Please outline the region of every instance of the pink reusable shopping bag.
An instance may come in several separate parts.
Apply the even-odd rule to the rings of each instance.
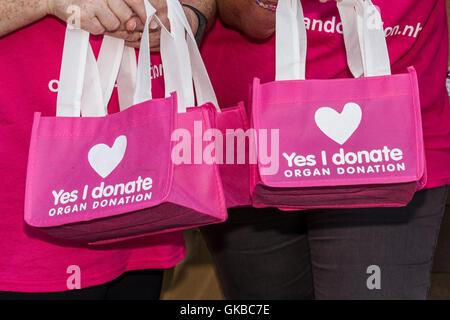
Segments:
[[[214,114],[215,118],[213,127],[218,129],[221,132],[204,130],[203,140],[212,141],[216,162],[219,166],[227,207],[250,206],[251,202],[249,184],[249,138],[247,129],[249,127],[247,114],[243,102],[237,105],[239,106],[225,108]],[[180,11],[180,6],[173,5],[189,35],[188,44],[188,49],[192,60],[192,75],[194,79],[196,92],[197,102],[202,101],[211,101],[214,105],[218,105],[217,99],[208,76],[207,71],[198,52],[196,44],[192,35],[186,19],[183,19],[184,15]],[[192,89],[186,89],[185,92],[190,102],[186,102],[186,106],[193,105],[193,97],[188,94],[192,92]],[[168,66],[174,68],[173,63]],[[191,79],[186,79],[187,84]],[[178,51],[174,49],[172,52]]]
[[[250,161],[249,148],[251,139],[247,114],[243,103],[239,103],[236,107],[223,108],[221,113],[217,113],[217,120],[216,118],[217,128],[221,131],[223,138],[223,152],[220,158],[221,161],[219,167],[223,185],[227,208],[247,206],[251,206],[249,165]]]
[[[185,164],[175,165],[172,159],[172,152],[175,142],[171,136],[176,129],[194,136],[194,124],[199,123],[208,130],[215,118],[215,107],[199,99],[205,105],[179,113],[190,102],[185,95],[193,95],[189,56],[172,61],[175,53],[171,49],[178,47],[181,53],[188,52],[184,30],[172,6],[179,6],[178,1],[168,1],[172,33],[163,28],[161,51],[168,90],[178,91],[181,101],[177,102],[177,95],[173,94],[164,99],[151,99],[151,88],[149,38],[148,26],[156,11],[146,1],[147,19],[142,40],[137,71],[134,52],[123,48],[123,42],[106,37],[99,58],[98,67],[89,44],[89,36],[86,32],[68,27],[66,36],[58,96],[57,117],[43,117],[37,112],[33,126],[28,166],[25,209],[25,221],[31,226],[42,230],[58,238],[93,243],[101,243],[126,239],[139,236],[174,231],[207,224],[222,222],[226,219],[226,207],[217,164]],[[120,74],[118,79],[121,108],[121,113],[106,115],[106,107],[120,65]],[[134,88],[133,75],[137,76],[135,93],[128,88]],[[166,67],[170,61],[174,67]],[[186,76],[184,70],[190,70]]]
[[[306,33],[300,1],[290,1],[280,0],[277,12],[277,81],[263,84],[256,78],[253,87],[252,119],[258,150],[258,164],[251,167],[251,190],[254,207],[274,206],[286,210],[321,208],[341,208],[403,206],[409,202],[416,191],[424,186],[426,178],[419,95],[416,72],[412,66],[406,74],[391,75],[389,58],[380,14],[370,0],[345,0],[338,4],[342,22],[349,66],[356,79],[305,80],[306,48]]]

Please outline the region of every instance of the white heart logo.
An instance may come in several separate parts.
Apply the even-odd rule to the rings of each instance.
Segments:
[[[91,148],[88,154],[88,159],[91,166],[102,178],[106,178],[111,172],[115,170],[122,160],[125,154],[126,149],[127,145],[127,140],[126,136],[122,135],[117,138],[111,148],[105,144],[97,144]]]
[[[324,107],[318,109],[315,114],[315,121],[320,130],[331,139],[341,145],[343,145],[353,134],[359,126],[362,118],[362,111],[359,105],[351,102],[346,104],[340,114],[332,108]]]

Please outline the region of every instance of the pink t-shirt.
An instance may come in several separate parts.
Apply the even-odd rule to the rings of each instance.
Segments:
[[[427,188],[450,184],[450,106],[445,84],[446,80],[448,48],[447,20],[444,0],[417,1],[413,0],[398,1],[386,0],[372,0],[381,9],[393,73],[406,73],[407,66],[414,66],[418,72],[428,175]],[[236,31],[226,28],[218,22],[205,39],[202,51],[205,63],[222,107],[234,106],[240,101],[248,102],[249,86],[255,76],[265,82],[273,81],[275,77],[275,41],[274,37],[263,43],[252,43]],[[322,5],[316,0],[302,1],[307,29],[308,41],[306,75],[308,79],[347,78],[352,77],[347,65],[345,50],[342,34],[342,27],[336,5],[333,1]]]
[[[84,246],[74,247],[63,242],[51,239],[40,232],[29,228],[24,222],[24,203],[25,183],[29,143],[34,111],[39,111],[45,116],[55,116],[58,83],[65,31],[65,25],[56,19],[50,17],[0,39],[0,175],[1,179],[0,192],[0,291],[37,292],[50,292],[68,290],[67,281],[69,277],[80,275],[82,288],[104,283],[119,277],[124,271],[143,269],[172,267],[184,257],[185,249],[181,232],[142,238],[105,246],[92,247]],[[152,56],[152,63],[154,97],[163,97],[164,85],[160,56]],[[117,93],[115,92],[109,107],[111,112],[118,111]],[[100,39],[96,38],[90,41],[97,55],[101,43]]]

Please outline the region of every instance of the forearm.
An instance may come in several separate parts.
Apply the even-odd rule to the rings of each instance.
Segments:
[[[47,15],[47,0],[0,0],[0,37],[4,36],[18,29],[34,22],[42,18]]]
[[[275,12],[262,8],[258,5],[257,5],[255,0],[217,0],[218,11],[221,19],[227,26],[238,30],[250,37],[256,39],[265,39],[271,36],[275,31]],[[274,5],[278,2],[274,0],[267,0],[266,2]]]
[[[216,0],[182,0],[181,3],[186,4],[196,8],[198,10],[207,18],[208,22],[207,29],[209,29],[213,24],[217,13],[217,9]]]

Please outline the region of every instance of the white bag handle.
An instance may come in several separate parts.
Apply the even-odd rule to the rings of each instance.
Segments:
[[[134,104],[134,95],[136,88],[137,74],[137,70],[136,53],[134,48],[126,47],[124,49],[122,61],[119,72],[117,80],[118,88],[118,94],[120,110],[122,111],[130,107]]]
[[[75,117],[79,117],[81,113],[81,102],[83,91],[83,87],[88,53],[89,41],[89,33],[86,32],[80,29],[76,29],[68,25],[66,30],[63,54],[58,88],[57,105],[57,116]]]
[[[173,3],[167,0],[168,16],[170,24],[170,32],[165,28],[161,28],[161,57],[164,68],[165,87],[168,92],[176,91],[178,100],[178,113],[185,112],[188,107],[194,106],[195,102],[194,90],[192,72],[189,60],[189,51],[185,39],[184,27],[178,21],[174,9]]]
[[[134,49],[124,47],[123,40],[105,36],[100,51],[97,63],[89,43],[89,36],[86,32],[68,27],[63,58],[61,81],[76,79],[75,83],[82,89],[80,98],[80,90],[65,90],[75,86],[70,81],[58,94],[59,101],[67,101],[58,105],[58,110],[64,110],[57,115],[79,116],[81,112],[85,116],[103,116],[107,114],[107,107],[117,78],[121,111],[132,105],[140,103],[151,99],[151,77],[149,39],[149,28],[150,20],[154,17],[161,26],[161,54],[165,76],[166,97],[172,92],[177,91],[179,103],[179,112],[185,112],[187,107],[195,106],[194,83],[198,106],[211,101],[220,112],[215,94],[195,40],[180,3],[175,0],[168,0],[169,19],[171,26],[170,33],[155,14],[156,11],[149,2],[145,2],[147,17],[142,37],[139,55],[139,63],[137,67]],[[82,59],[83,55],[71,49],[72,47],[87,50],[86,59]],[[81,61],[77,64],[73,62],[76,56]],[[81,74],[77,77],[72,76],[76,70]],[[74,108],[75,105],[80,106],[83,110]],[[185,29],[189,35],[187,41]],[[83,77],[80,72],[86,70]]]
[[[276,18],[276,81],[289,80],[304,80],[306,64],[307,42],[306,28],[304,22],[304,18],[302,6],[300,0],[280,0],[277,5]]]
[[[343,25],[348,64],[352,74],[356,77],[363,75],[367,77],[391,74],[389,57],[380,13],[370,0],[343,0],[337,4]],[[276,15],[276,80],[305,80],[306,53],[307,40],[302,7],[300,0],[279,0]]]
[[[389,75],[391,74],[390,62],[381,14],[373,4],[371,0],[343,0],[337,3],[343,26],[345,47],[346,46],[347,59],[350,70],[355,77],[359,77],[363,75],[367,77]]]
[[[135,52],[134,48],[125,47],[124,41],[119,39],[107,36],[104,36],[102,44],[97,62],[105,105],[105,111],[107,114],[107,106],[109,102],[117,79],[118,89],[119,103],[121,111],[133,105],[133,97],[136,86],[137,66]]]
[[[191,67],[186,61],[189,56],[188,48],[184,39],[185,34],[183,26],[176,21],[177,18],[173,10],[173,5],[168,4],[168,16],[172,30],[168,31],[156,15],[154,17],[161,27],[160,50],[164,71],[165,87],[165,96],[168,97],[170,93],[176,91],[178,100],[178,112],[185,112],[187,107],[194,105],[195,101]],[[151,99],[151,84],[142,80],[151,78],[151,67],[143,68],[140,66],[150,65],[150,51],[149,46],[142,47],[143,42],[148,44],[148,31],[144,32],[141,42],[141,48],[139,54],[139,66],[137,71],[138,79],[137,83],[144,84],[136,86],[136,93],[131,104],[136,104]],[[129,92],[134,92],[133,81],[134,70],[136,67],[136,60],[126,47],[125,50],[118,78],[119,100],[121,110],[126,109],[129,105]],[[105,69],[100,71],[100,75],[105,88],[111,88],[111,82],[117,74],[117,70]],[[149,2],[145,2],[147,16],[155,15],[155,10]],[[105,44],[105,39],[102,46],[108,46],[109,42],[115,42],[113,38]],[[148,20],[144,28],[148,30]],[[110,52],[110,50],[105,50],[105,52]]]
[[[96,60],[89,42],[89,33],[80,29],[67,25],[61,69],[57,102],[57,116],[79,117],[80,115],[87,116],[105,116],[107,112],[106,108],[109,101],[117,78],[119,85],[119,98],[122,110],[131,105],[152,99],[151,89],[149,34],[148,27],[156,11],[146,0],[146,10],[147,14],[146,27],[143,32],[140,51],[140,61],[137,67],[134,49],[123,47],[125,41],[105,36],[101,47],[98,63]]]
[[[178,112],[185,112],[187,108],[195,105],[195,96],[197,97],[197,103],[201,105],[207,102],[212,102],[220,112],[217,106],[217,99],[196,43],[195,38],[186,19],[183,8],[179,2],[168,0],[168,16],[171,27],[170,33],[155,15],[156,20],[161,26],[161,39],[160,50],[164,70],[165,88],[165,96],[169,96],[171,92],[176,91],[178,99]],[[129,93],[134,92],[133,81],[135,73],[136,61],[134,55],[129,48],[125,48],[118,78],[119,101],[122,111],[134,103],[130,103]],[[104,56],[100,55],[99,62],[100,76],[102,80],[102,87],[112,90],[114,77],[117,73],[116,68],[102,70],[100,60]],[[110,38],[103,41],[102,48],[112,46],[111,50],[104,50],[112,53],[117,46],[113,42],[117,39]],[[147,48],[140,52],[140,62],[142,57],[149,57],[149,52]],[[149,2],[145,4],[151,15],[154,10]],[[142,101],[148,100],[149,96],[143,96]],[[105,93],[110,91],[104,89],[105,97],[111,97]],[[186,29],[189,35],[186,43]],[[143,78],[150,76],[140,73]],[[107,66],[116,64],[108,62]],[[195,95],[194,90],[193,81],[195,85]],[[143,93],[147,90],[143,88]]]
[[[144,82],[144,79],[151,79],[150,70],[150,50],[148,45],[143,47],[143,43],[148,43],[148,26],[153,15],[161,27],[160,52],[164,71],[165,89],[165,96],[167,97],[176,90],[178,101],[178,112],[185,112],[187,108],[195,105],[194,87],[193,82],[195,83],[195,93],[197,97],[197,103],[201,105],[207,102],[211,102],[218,108],[217,99],[202,59],[193,34],[188,23],[181,5],[178,0],[167,0],[168,16],[171,28],[170,33],[155,14],[156,10],[147,0],[145,4],[148,18],[144,28],[139,55],[139,64],[137,72],[138,82],[146,85],[136,87],[133,105],[151,99],[151,82]],[[129,48],[125,49],[118,79],[119,96],[121,111],[130,105],[128,96],[129,92],[133,92],[133,78],[136,61],[134,55]],[[189,36],[186,44],[186,29]],[[149,67],[144,68],[147,64]]]
[[[171,73],[175,73],[186,72],[185,75],[190,75],[185,77],[184,83],[189,83],[189,85],[178,84],[182,86],[184,91],[189,91],[188,99],[183,102],[184,106],[181,111],[187,110],[185,108],[195,106],[194,93],[193,87],[195,90],[195,94],[197,101],[197,105],[202,105],[208,102],[213,103],[219,113],[218,101],[195,39],[180,2],[176,0],[167,0],[169,18],[171,23],[171,34],[165,29],[160,38],[167,40],[167,46],[174,46],[174,43],[187,54],[179,55],[179,63],[185,67],[181,68],[171,68]],[[166,52],[178,53],[167,48]],[[177,84],[169,84],[175,89]],[[185,69],[191,70],[189,74]],[[195,87],[191,86],[194,81]],[[171,78],[166,78],[169,82]],[[161,52],[166,48],[162,48]],[[162,56],[163,60],[166,57]],[[178,78],[181,78],[181,74]]]
[[[155,16],[156,10],[148,1],[144,1],[146,13],[146,20],[143,31],[139,53],[139,63],[137,69],[136,89],[133,100],[133,105],[141,103],[152,99],[151,65],[150,56],[150,49],[149,26],[151,21],[154,16],[159,22],[159,19]]]
[[[68,26],[66,33],[66,38],[64,46],[63,60],[61,70],[57,103],[57,116],[65,116],[78,117],[81,115],[85,117],[94,117],[105,116],[107,113],[107,106],[111,96],[117,74],[122,60],[122,55],[125,41],[105,36],[100,50],[98,62],[96,60],[89,42],[89,34],[85,31]]]
[[[156,11],[150,3],[146,1],[145,6],[147,17],[142,37],[139,53],[139,66],[136,62],[135,49],[128,47],[124,47],[124,41],[119,47],[118,39],[105,36],[100,53],[98,61],[101,81],[105,99],[109,101],[117,77],[119,103],[121,112],[131,106],[152,99],[151,66],[151,61],[149,45],[149,24],[154,17],[164,30],[164,26],[156,15]],[[165,69],[167,63],[173,63],[170,57],[164,59],[166,63],[162,62]],[[167,85],[165,91],[165,96],[168,97],[172,91]],[[168,54],[167,50],[161,50],[161,54],[164,58]],[[178,76],[168,73],[167,78],[171,79]],[[161,38],[161,48],[166,47],[164,44],[165,40]],[[116,52],[123,53],[119,69],[120,54]],[[106,55],[102,56],[104,46]]]

